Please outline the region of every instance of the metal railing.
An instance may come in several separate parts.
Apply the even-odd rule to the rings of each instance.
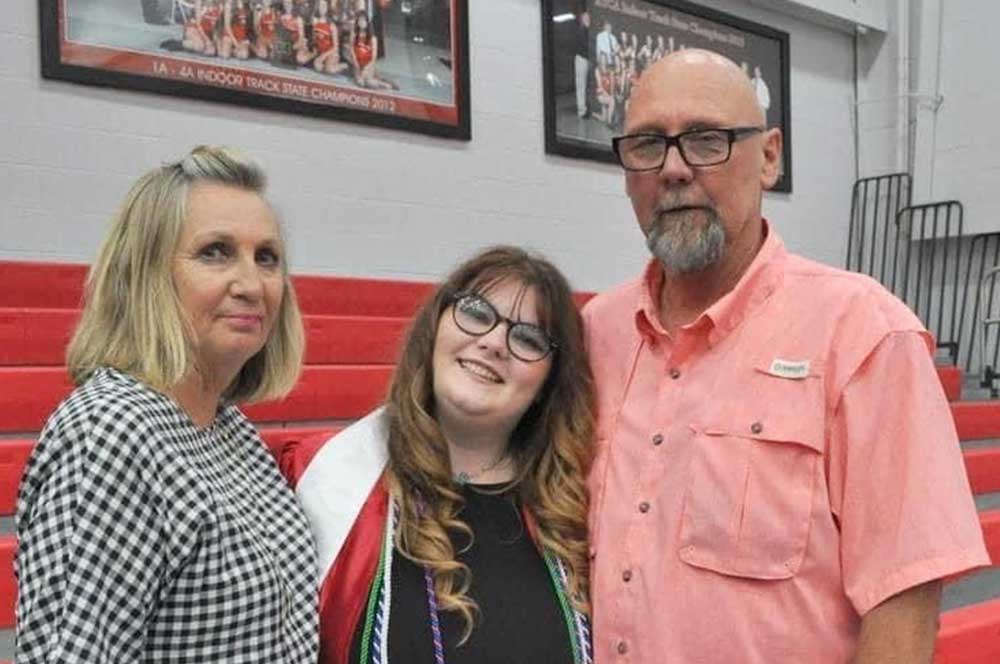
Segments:
[[[872,276],[907,304],[936,338],[939,347],[947,351],[950,360],[968,372],[981,371],[982,385],[998,395],[993,383],[1000,381],[1000,232],[962,238],[965,211],[959,201],[945,201],[922,205],[911,205],[911,177],[904,172],[857,180],[853,188],[846,268]]]
[[[967,372],[972,370],[974,363],[974,353],[978,353],[979,367],[982,387],[989,387],[993,396],[998,396],[994,384],[999,375],[997,369],[1000,362],[1000,327],[990,321],[1000,317],[1000,286],[996,283],[1000,274],[996,269],[1000,264],[1000,232],[975,235],[969,243],[964,275],[963,317],[971,315],[973,322],[969,327],[968,341],[964,346],[964,361],[962,365]]]
[[[896,263],[891,284],[883,283],[909,305],[936,339],[938,347],[946,349],[953,364],[957,364],[964,319],[958,306],[965,299],[960,288],[961,247],[964,211],[960,201],[944,201],[902,208],[896,215]]]
[[[897,232],[896,217],[900,210],[911,204],[911,179],[908,173],[895,173],[858,180],[853,186],[846,269],[867,274],[889,287],[895,276],[900,250],[901,241]]]

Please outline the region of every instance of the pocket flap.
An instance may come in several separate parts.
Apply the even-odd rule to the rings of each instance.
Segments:
[[[825,405],[821,375],[815,363],[810,363],[808,376],[801,378],[789,378],[772,375],[768,361],[754,364],[754,371],[745,377],[746,387],[736,399],[707,410],[700,430],[706,435],[734,437],[764,442],[771,441],[800,445],[820,453],[824,452]]]
[[[771,442],[800,445],[821,454],[824,448],[823,437],[823,422],[821,417],[810,417],[796,414],[793,408],[788,413],[783,415],[772,415],[761,417],[745,417],[740,421],[734,421],[724,426],[712,425],[706,426],[703,431],[705,435],[744,438],[766,443]]]

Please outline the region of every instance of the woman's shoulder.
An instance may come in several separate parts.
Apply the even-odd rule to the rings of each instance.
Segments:
[[[322,466],[348,467],[363,473],[370,468],[378,467],[380,473],[387,457],[386,447],[388,421],[384,408],[380,407],[344,429],[336,432],[326,432],[288,441],[282,448],[279,457],[279,465],[286,478],[295,486],[305,473],[306,469],[319,457]]]
[[[102,368],[94,372],[85,383],[79,386],[60,404],[47,421],[40,438],[39,446],[48,446],[75,441],[91,441],[100,446],[113,442],[116,447],[145,440],[168,421],[175,418],[175,409],[171,408],[169,399],[127,374],[114,369]]]
[[[99,369],[63,401],[49,419],[34,448],[22,478],[20,498],[27,506],[46,485],[52,490],[61,490],[82,482],[98,481],[104,484],[113,483],[119,486],[133,485],[132,491],[139,491],[139,485],[158,475],[155,468],[163,464],[169,453],[162,445],[149,443],[163,427],[156,423],[163,418],[163,397],[126,374],[114,370]]]
[[[99,368],[86,381],[74,389],[54,412],[49,421],[76,422],[83,420],[90,420],[103,414],[128,419],[142,420],[144,414],[161,404],[163,396],[146,386],[135,378],[123,372],[109,368]]]

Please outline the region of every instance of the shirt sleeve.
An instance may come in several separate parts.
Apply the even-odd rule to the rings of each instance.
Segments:
[[[134,417],[107,412],[85,427],[51,425],[39,442],[36,456],[23,477],[17,523],[19,546],[16,563],[19,594],[17,604],[17,661],[24,664],[71,661],[85,663],[135,662],[142,660],[146,625],[171,570],[168,561],[177,555],[169,541],[176,538],[164,516],[162,494],[158,489],[160,479],[148,449],[155,444]]]
[[[861,616],[886,599],[916,585],[990,563],[962,460],[953,419],[923,337],[915,332],[898,332],[885,336],[845,385],[831,424],[829,470],[831,506],[841,526],[841,553],[845,592]]]

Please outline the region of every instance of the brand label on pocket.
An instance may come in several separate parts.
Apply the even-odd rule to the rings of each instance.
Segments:
[[[782,378],[799,380],[804,379],[809,375],[810,362],[807,360],[794,361],[775,358],[772,362],[769,373],[774,376]]]

